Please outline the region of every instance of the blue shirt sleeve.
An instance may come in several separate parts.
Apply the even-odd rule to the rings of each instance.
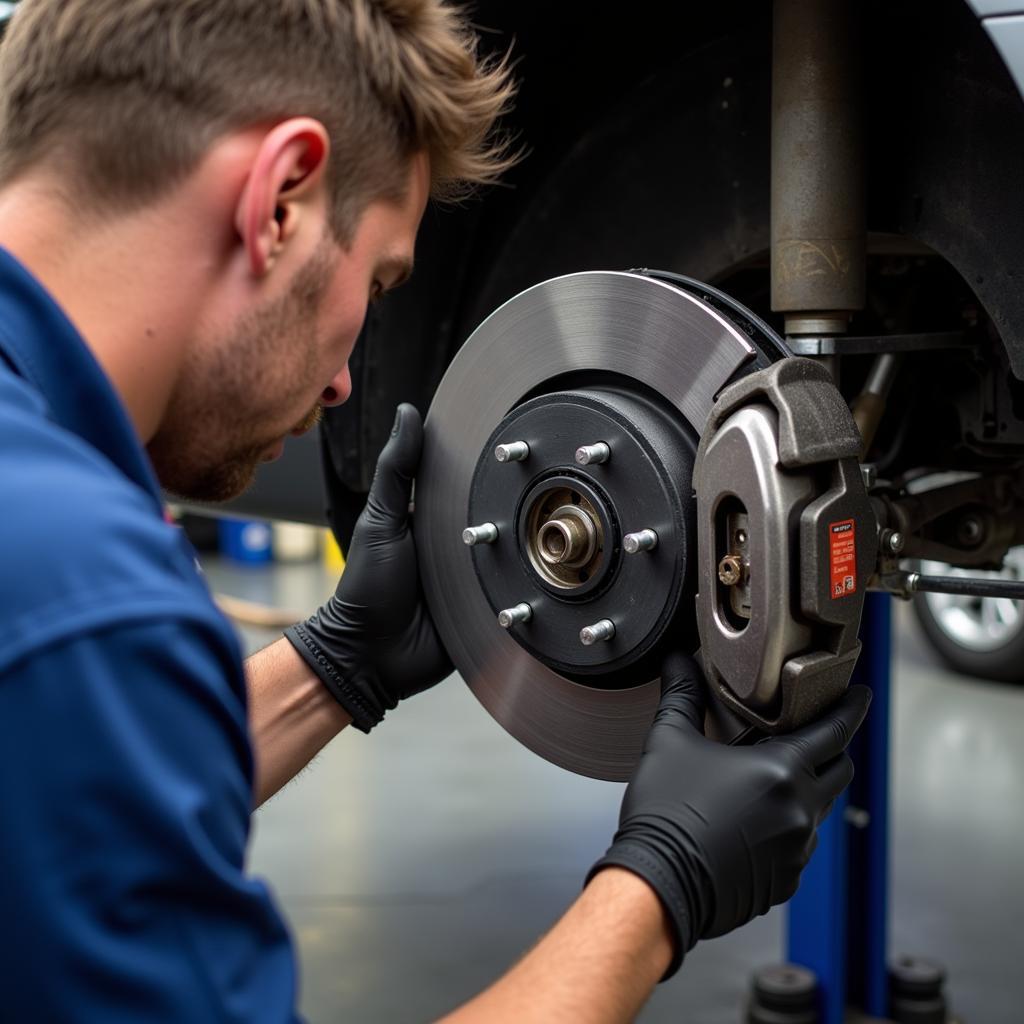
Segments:
[[[290,939],[264,885],[244,874],[252,791],[252,765],[237,661],[214,629],[198,620],[118,627],[86,635],[26,658],[0,675],[0,818],[5,834],[0,846],[1,965],[9,983],[3,986],[3,1016],[16,1020],[276,1022],[294,1021],[296,973]]]

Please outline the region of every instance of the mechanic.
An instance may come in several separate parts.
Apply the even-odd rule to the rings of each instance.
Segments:
[[[0,800],[5,1017],[18,1020],[289,1021],[296,1013],[296,968],[289,933],[267,889],[244,870],[251,809],[277,791],[348,724],[367,732],[402,701],[452,672],[421,597],[408,510],[423,434],[418,412],[400,406],[336,595],[310,620],[243,665],[232,630],[215,607],[181,532],[165,522],[159,486],[196,501],[221,501],[239,493],[288,435],[312,428],[321,407],[343,402],[352,390],[347,363],[370,301],[410,274],[416,233],[429,196],[447,198],[496,179],[514,157],[491,128],[513,93],[507,63],[481,62],[462,16],[436,0],[23,0],[0,52]],[[701,735],[703,683],[692,659],[676,653],[665,662],[662,703],[622,809],[619,831],[566,915],[515,968],[451,1017],[455,1020],[628,1020],[699,938],[725,933],[792,895],[815,842],[815,829],[853,773],[845,747],[867,710],[868,692],[856,687],[826,717],[794,734],[740,749],[715,745]],[[340,814],[352,782],[338,779]]]

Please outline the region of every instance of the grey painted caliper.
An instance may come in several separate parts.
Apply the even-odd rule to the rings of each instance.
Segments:
[[[698,508],[698,623],[707,678],[723,703],[743,720],[769,733],[788,730],[814,717],[844,691],[861,648],[857,635],[867,584],[875,566],[877,525],[858,467],[860,435],[847,406],[826,369],[809,360],[790,357],[727,387],[715,404],[700,442],[694,474]]]

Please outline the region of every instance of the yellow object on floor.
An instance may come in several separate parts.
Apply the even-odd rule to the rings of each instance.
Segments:
[[[331,531],[323,530],[324,541],[322,546],[323,556],[323,562],[326,568],[340,575],[344,571],[345,559]]]

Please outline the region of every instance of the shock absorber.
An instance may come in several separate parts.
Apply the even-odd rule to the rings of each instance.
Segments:
[[[858,3],[854,0],[775,0],[773,54],[771,223],[771,302],[773,311],[784,313],[786,335],[833,335],[846,333],[851,313],[864,307],[866,245],[863,123],[858,38]]]

